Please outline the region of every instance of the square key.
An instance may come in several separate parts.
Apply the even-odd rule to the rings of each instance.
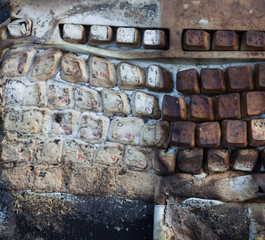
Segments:
[[[177,167],[180,171],[193,174],[199,174],[203,172],[203,152],[204,152],[202,148],[192,148],[194,149],[186,150],[181,150],[178,152],[177,159]]]
[[[7,25],[7,28],[9,33],[11,37],[16,38],[30,36],[32,31],[32,23],[30,19],[26,18],[24,19],[18,19],[14,20]],[[5,13],[3,12],[2,14],[4,15]]]
[[[250,65],[245,65],[247,66],[240,66],[230,67],[226,68],[226,74],[227,88],[228,92],[241,92],[251,90],[255,89],[254,88],[253,77],[252,70]]]
[[[85,29],[82,25],[78,24],[64,24],[63,27],[63,39],[68,42],[73,43],[84,43],[86,40],[86,34]]]
[[[149,90],[159,92],[172,92],[173,88],[173,81],[171,73],[167,70],[166,69],[156,65],[150,65],[148,69],[147,76],[146,85],[148,89]]]
[[[30,81],[35,81],[39,80],[46,81],[46,80],[54,78],[59,70],[60,61],[62,56],[62,52],[60,50],[54,49],[49,49],[42,52],[38,53],[35,57],[31,73],[31,76]]]
[[[131,117],[115,117],[112,121],[109,130],[108,135],[108,139],[112,142],[117,142],[125,144],[135,145],[139,144],[141,128],[142,129],[144,125],[144,123],[143,119],[139,118]]]
[[[264,63],[262,64],[255,64],[254,77],[254,81],[256,91],[257,90],[265,90],[265,65]]]
[[[97,57],[93,56],[94,57],[91,57],[89,61],[90,73],[89,83],[93,86],[100,87],[112,87],[116,86],[117,83],[115,69],[115,65],[112,63],[102,58]]]
[[[221,69],[213,68],[202,68],[201,70],[200,79],[201,93],[210,94],[214,94],[225,93],[226,91],[226,86],[225,82],[224,75],[223,71]]]
[[[236,170],[250,172],[254,170],[257,166],[258,162],[258,156],[259,154],[257,150],[253,149],[239,149],[241,150],[237,150],[232,154],[231,159],[231,166],[233,170]]]
[[[113,34],[112,28],[108,26],[92,25],[90,29],[89,39],[89,43],[92,45],[109,44],[112,42]]]
[[[220,145],[221,135],[221,131],[220,126],[218,122],[205,122],[207,123],[203,123],[199,124],[196,130],[196,146],[204,148],[218,148]]]
[[[141,43],[141,37],[140,32],[139,30],[135,28],[130,28],[120,27],[117,29],[117,33],[116,42],[118,46],[122,46],[127,47],[125,46],[134,47],[140,47]]]
[[[181,71],[177,73],[177,91],[178,91],[185,94],[196,94],[200,93],[199,78],[198,74],[196,69],[186,69],[188,70]]]
[[[265,119],[253,119],[249,121],[248,122],[248,137],[249,145],[252,146],[261,146],[265,144]]]
[[[248,31],[244,33],[241,44],[241,50],[260,51],[264,50],[265,44],[265,33],[261,31]]]
[[[193,148],[195,145],[195,123],[191,122],[180,121],[178,122],[174,122],[171,128],[170,143],[170,145],[182,147],[187,148]]]
[[[221,50],[225,51],[238,50],[239,46],[238,42],[238,34],[233,31],[228,31],[218,30],[220,31],[216,31],[213,36],[212,46],[212,50]]]
[[[205,165],[205,169],[206,171],[215,172],[224,172],[228,170],[229,168],[229,153],[227,150],[217,149],[207,149],[206,152]]]
[[[120,88],[121,89],[132,90],[136,89],[140,89],[145,88],[145,81],[144,72],[142,68],[136,65],[131,64],[127,63],[120,63],[118,66],[118,84]]]
[[[187,116],[187,112],[186,105],[184,101],[185,100],[181,98],[168,95],[164,95],[163,101],[162,104],[162,118],[169,121],[186,120]]]
[[[222,123],[222,146],[225,147],[246,147],[247,145],[247,125],[245,121],[237,120],[223,120]]]
[[[143,40],[144,48],[155,49],[161,49],[165,48],[167,43],[166,34],[163,30],[145,30]]]
[[[238,93],[234,93],[232,94],[228,94],[217,96],[216,96],[214,101],[215,115],[215,120],[232,119],[240,119],[241,115],[240,108],[240,94]]]
[[[103,107],[104,115],[107,116],[111,116],[116,114],[125,115],[129,115],[131,112],[130,104],[128,98],[128,96],[124,93],[115,91],[108,89],[103,89],[101,93],[102,95]]]
[[[209,50],[210,48],[210,35],[208,32],[201,30],[186,30],[184,34],[184,39],[183,46],[184,50]]]
[[[212,99],[208,97],[200,95],[192,95],[190,99],[188,114],[188,119],[191,121],[212,121],[214,120],[213,103]]]
[[[60,75],[63,80],[73,83],[78,82],[88,82],[88,73],[85,59],[78,57],[76,54],[72,53],[66,53],[68,54],[64,54],[61,60],[61,75]]]
[[[158,100],[155,96],[144,93],[145,92],[136,91],[133,98],[134,107],[133,108],[133,114],[138,117],[147,117],[157,119],[161,118],[160,117],[160,112]]]
[[[247,92],[241,93],[241,101],[242,117],[246,118],[252,116],[258,115],[264,112],[265,110],[265,92],[261,91],[250,91],[252,92]]]
[[[33,61],[33,59],[36,53],[36,49],[20,48],[22,49],[9,50],[5,53],[5,57],[3,61],[2,62],[2,70],[1,72],[3,77],[17,77],[26,76],[29,71],[30,68]]]

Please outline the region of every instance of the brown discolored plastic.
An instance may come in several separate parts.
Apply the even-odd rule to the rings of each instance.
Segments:
[[[200,79],[201,93],[210,94],[214,94],[225,93],[226,91],[226,86],[225,82],[224,75],[223,71],[221,69],[213,68],[202,68],[201,70]]]
[[[170,145],[182,147],[187,148],[193,148],[195,145],[195,123],[191,122],[180,121],[178,122],[174,122],[171,128],[170,141]]]
[[[198,174],[202,173],[203,169],[203,149],[201,148],[193,148],[195,149],[185,150],[180,150],[177,157],[177,167],[180,171],[193,174]]]
[[[253,90],[254,88],[253,77],[252,70],[250,65],[245,65],[247,66],[242,66],[230,67],[226,68],[226,74],[227,88],[228,92],[240,92],[244,91]]]
[[[234,93],[232,94],[228,94],[217,96],[215,98],[214,102],[215,116],[215,120],[232,119],[240,119],[241,115],[240,108],[240,94],[238,93]]]
[[[188,114],[188,119],[191,121],[212,121],[214,120],[213,103],[212,99],[206,96],[198,95],[192,95],[190,99]]]
[[[196,145],[197,147],[208,148],[217,148],[220,146],[221,136],[221,130],[220,126],[218,122],[205,122],[207,123],[203,123],[199,124],[196,130]]]
[[[265,44],[265,33],[261,31],[246,31],[243,35],[241,45],[241,50],[249,50],[260,51],[264,50]]]
[[[168,95],[164,95],[163,101],[162,104],[162,118],[169,121],[186,120],[187,116],[187,111],[185,103],[183,99],[181,98]]]
[[[245,121],[239,120],[223,120],[222,123],[222,146],[225,147],[246,147],[247,145],[247,124]]]
[[[212,46],[212,50],[218,50],[225,51],[223,50],[231,51],[238,50],[239,47],[238,34],[233,31],[229,31],[219,30],[213,34]]]
[[[253,119],[249,121],[248,122],[248,141],[250,146],[261,146],[265,144],[265,119]]]
[[[264,112],[265,110],[265,92],[259,91],[250,91],[252,92],[247,92],[241,93],[241,107],[242,117],[245,118],[252,116],[258,115]]]
[[[231,159],[231,166],[233,170],[236,170],[250,172],[254,170],[258,170],[260,168],[258,160],[258,156],[259,154],[258,150],[252,149],[239,149],[241,150],[237,150],[232,154]]]
[[[264,63],[262,64],[255,64],[254,75],[254,81],[255,89],[258,90],[265,90],[265,65]]]
[[[186,30],[184,34],[184,38],[183,47],[184,50],[209,50],[210,48],[210,34],[207,32],[203,30]]]
[[[187,94],[196,94],[200,93],[199,81],[199,77],[196,69],[190,69],[186,70],[178,72],[177,77],[177,90],[180,92]]]
[[[259,155],[261,162],[265,168],[265,149],[262,149],[259,153]]]
[[[215,172],[223,172],[228,170],[229,168],[229,153],[227,150],[217,149],[207,149],[206,152],[205,156],[205,160],[204,167],[206,171]]]

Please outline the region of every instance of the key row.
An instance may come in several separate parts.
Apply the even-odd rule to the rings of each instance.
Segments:
[[[23,109],[24,110],[9,108],[5,108],[3,116],[4,122],[4,133],[11,139],[18,137],[25,139],[31,138],[35,136],[40,138],[64,136],[65,137],[74,137],[89,143],[94,144],[102,143],[107,140],[113,142],[118,142],[123,144],[138,145],[141,147],[155,147],[165,149],[167,149],[169,140],[170,126],[168,122],[163,120],[152,123],[145,123],[143,119],[135,117],[114,117],[111,121],[108,117],[89,112],[80,112],[72,110],[51,111],[37,108]]]
[[[246,118],[263,114],[265,111],[265,91],[249,91],[251,92],[225,94],[216,96],[214,100],[209,97],[201,95],[191,95],[188,110],[187,108],[184,99],[182,98],[169,95],[164,95],[162,105],[162,118],[169,121],[188,120],[197,122],[218,120],[217,121],[228,119],[235,119]]]
[[[29,107],[47,107],[52,110],[63,109],[75,109],[81,111],[103,112],[105,116],[121,115],[126,116],[132,114],[137,117],[158,119],[161,117],[158,99],[154,96],[140,91],[135,91],[131,96],[131,101],[129,100],[129,96],[125,93],[104,88],[101,92],[99,92],[86,86],[75,86],[61,82],[50,80],[46,82],[42,81],[34,83],[26,83],[26,81],[16,80],[8,80],[4,83],[3,96],[3,101],[2,105],[6,107],[26,106]]]
[[[265,90],[265,63],[260,64],[255,64],[254,78],[253,75],[252,69],[250,65],[241,66],[237,66],[227,67],[225,73],[221,69],[215,68],[202,68],[200,74],[200,79],[196,69],[188,69],[177,73],[177,90],[185,94],[198,94],[200,93],[212,95],[213,94],[218,94],[228,92],[238,92],[249,91],[254,89],[259,90]]]
[[[261,167],[261,161],[265,166],[265,149],[259,151],[255,149],[238,149],[234,151],[230,154],[227,150],[219,149],[212,149],[194,148],[189,150],[181,150],[178,152],[176,164],[178,170],[182,172],[194,174],[199,174],[203,173],[203,170],[207,172],[226,172],[230,166],[232,170],[248,172],[256,171],[254,172],[260,171]]]
[[[4,139],[2,142],[2,153],[1,162],[8,163],[13,163],[11,162],[19,163],[23,162],[25,163],[30,162],[47,165],[57,165],[62,163],[66,165],[71,164],[89,165],[98,164],[115,167],[123,167],[130,170],[143,171],[147,171],[151,169],[156,156],[155,155],[155,151],[151,149],[142,148],[130,145],[126,145],[118,143],[106,142],[98,146],[93,145],[78,139],[72,138],[65,139],[63,138],[51,138],[43,140],[33,139],[29,141],[18,140],[11,142]]]
[[[136,65],[122,62],[117,66],[117,74],[115,64],[101,58],[93,56],[89,58],[89,62],[73,53],[62,54],[61,50],[49,50],[41,52],[37,54],[35,49],[24,49],[20,50],[11,50],[6,53],[5,58],[2,63],[2,76],[7,77],[18,77],[25,76],[30,72],[31,66],[30,81],[34,81],[41,80],[45,81],[55,77],[61,66],[61,71],[60,78],[70,83],[82,82],[86,83],[89,82],[91,86],[98,87],[114,87],[118,84],[120,89],[130,90],[147,88],[152,91],[163,92],[171,92],[173,88],[173,80],[170,72],[162,67],[155,65],[151,65],[148,67],[146,77],[145,76],[144,69]]]
[[[167,48],[168,44],[168,38],[167,34],[165,30],[157,29],[139,29],[131,27],[121,27],[115,28],[110,26],[98,25],[91,25],[91,26],[76,24],[63,24],[62,29],[62,38],[66,41],[72,43],[84,43],[88,41],[89,44],[93,46],[96,45],[100,45],[111,44],[114,40],[114,36],[116,36],[116,45],[119,47],[132,47],[137,48],[141,47],[142,40],[145,49],[163,49]],[[143,34],[143,40],[141,39]]]
[[[226,148],[233,147],[237,148],[249,146],[261,146],[265,144],[265,119],[252,119],[248,121],[236,120],[223,120],[221,123],[221,127],[219,122],[205,122],[197,125],[197,129],[194,122],[190,122],[180,121],[174,122],[171,128],[170,141],[170,145],[175,146],[187,148],[201,147],[204,148],[218,148],[221,146]]]
[[[265,51],[265,31],[244,31],[246,32],[218,30],[216,31],[194,30],[185,30],[183,34],[183,49],[186,50],[222,51]]]
[[[146,49],[164,49],[168,48],[168,34],[166,30],[158,29],[141,29],[130,27],[115,27],[100,25],[86,25],[66,23],[59,26],[61,30],[61,35],[64,40],[68,42],[73,43],[83,44],[87,42],[92,46],[101,45],[112,44],[114,41],[114,36],[116,36],[116,45],[119,47],[127,47],[140,48],[143,41],[143,47]],[[18,38],[30,36],[32,31],[32,21],[27,18],[23,19],[18,19],[14,20],[7,25],[5,34],[7,38]]]

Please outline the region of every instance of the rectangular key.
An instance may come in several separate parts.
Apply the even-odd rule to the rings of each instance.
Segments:
[[[92,25],[90,29],[89,39],[89,43],[92,45],[109,44],[112,42],[113,34],[112,28],[108,26]]]
[[[63,39],[71,43],[84,43],[86,40],[86,33],[85,29],[82,25],[78,24],[64,24],[63,27]]]
[[[184,39],[183,46],[184,50],[209,50],[210,48],[210,35],[208,32],[201,30],[186,30],[184,34]]]
[[[264,50],[265,44],[265,33],[261,31],[248,31],[244,33],[241,44],[241,49],[247,51],[247,50],[254,51],[260,51]]]
[[[151,49],[163,49],[166,47],[167,43],[166,35],[165,31],[161,30],[145,30],[143,40],[144,48]]]
[[[227,51],[238,50],[239,46],[238,34],[233,31],[228,31],[218,30],[220,31],[216,31],[213,35],[212,48],[214,50]]]
[[[118,46],[127,47],[140,47],[141,43],[141,37],[140,32],[139,30],[135,28],[130,28],[120,27],[117,29],[117,33],[116,42]]]

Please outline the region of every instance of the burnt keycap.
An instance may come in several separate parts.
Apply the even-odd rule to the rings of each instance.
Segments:
[[[254,88],[252,72],[251,66],[249,65],[244,66],[228,67],[226,70],[226,74],[227,88],[228,92],[240,92],[244,91],[253,90]]]
[[[213,35],[212,48],[214,50],[238,50],[239,45],[238,44],[238,34],[233,31],[228,31],[218,30],[220,31],[216,31]]]
[[[162,106],[162,118],[167,120],[169,121],[186,120],[187,116],[187,111],[185,103],[183,99],[181,98],[168,95],[164,95]]]
[[[251,51],[255,50],[259,51],[264,49],[265,43],[265,33],[261,31],[248,31],[244,33],[241,44],[241,49],[244,50],[251,50]]]
[[[218,122],[205,122],[207,123],[203,123],[199,124],[196,130],[196,146],[206,148],[217,148],[220,146],[221,132],[220,126]]]
[[[223,172],[228,170],[229,168],[229,153],[227,150],[217,149],[208,149],[207,148],[205,156],[206,155],[204,166],[206,171],[217,172]]]
[[[174,122],[171,128],[170,141],[170,145],[188,148],[193,148],[195,145],[195,123],[191,122],[185,122],[180,121],[178,122]]]
[[[255,64],[254,77],[254,81],[256,91],[257,90],[265,90],[265,64]]]
[[[252,146],[260,146],[265,144],[265,119],[253,119],[249,121],[248,122],[248,137],[249,145]]]
[[[214,117],[213,108],[213,103],[211,98],[205,96],[199,95],[192,95],[190,99],[189,107],[189,111],[188,117],[190,121],[213,121]]]
[[[203,172],[203,149],[201,148],[193,148],[195,149],[185,150],[180,150],[177,157],[177,167],[180,171],[193,174],[199,174]]]
[[[245,92],[241,94],[241,101],[242,117],[246,118],[252,116],[258,115],[265,111],[265,92],[259,91],[252,91],[250,92]]]
[[[249,172],[254,170],[258,162],[258,151],[254,149],[239,149],[241,150],[237,150],[232,154],[231,159],[231,165],[232,169],[241,171],[245,171]]]
[[[203,30],[186,30],[184,34],[184,41],[183,46],[184,50],[209,50],[210,48],[210,34],[207,32]]]
[[[238,93],[234,93],[232,94],[228,94],[217,96],[215,98],[214,102],[215,116],[215,120],[232,119],[240,119],[241,114],[240,113],[240,94]]]
[[[265,167],[265,149],[262,149],[259,154],[260,159],[264,167]]]
[[[225,147],[246,147],[247,145],[247,125],[245,121],[237,120],[223,120],[222,123],[222,146]]]
[[[201,93],[210,94],[217,94],[226,92],[226,86],[223,72],[221,69],[213,68],[212,69],[208,68],[202,68],[200,76],[200,79]]]
[[[178,72],[177,77],[177,90],[180,92],[187,94],[196,94],[200,93],[199,80],[198,74],[196,70],[197,69],[189,69],[187,70],[186,70]]]

